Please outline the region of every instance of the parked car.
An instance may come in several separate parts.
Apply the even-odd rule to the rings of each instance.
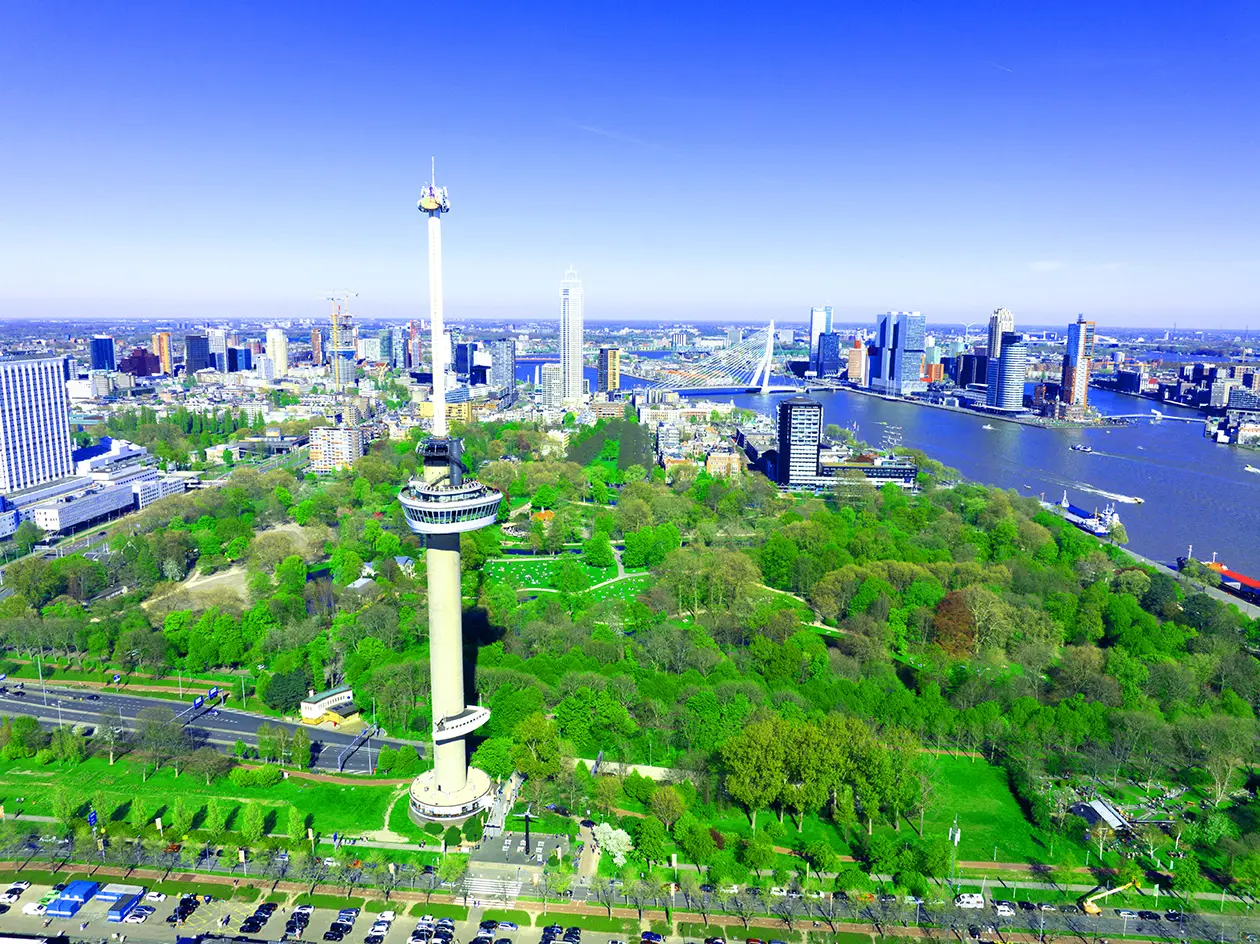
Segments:
[[[1138,912],[1138,916],[1141,920],[1148,921],[1161,921],[1161,915],[1157,912],[1146,910],[1142,910]]]
[[[1137,919],[1138,917],[1137,913],[1128,909],[1114,909],[1115,915],[1123,919]]]
[[[43,916],[46,910],[46,906],[38,902],[32,901],[24,905],[22,909],[22,914],[29,916]]]
[[[150,891],[145,897],[145,901],[162,902],[166,900],[167,896],[166,894],[156,891]]]
[[[520,929],[517,923],[510,921],[500,921],[497,925],[497,930],[510,931],[516,931]]]

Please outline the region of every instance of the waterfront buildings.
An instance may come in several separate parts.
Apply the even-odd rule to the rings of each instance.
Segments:
[[[926,319],[921,312],[887,312],[878,316],[875,336],[870,347],[869,374],[869,387],[881,393],[896,396],[905,396],[927,389],[922,377],[925,348]]]
[[[810,329],[810,361],[816,360],[819,352],[819,341],[821,336],[832,331],[833,315],[833,310],[831,306],[811,308],[809,321]]]
[[[597,375],[597,391],[605,393],[620,390],[620,349],[615,347],[602,347],[599,352]]]
[[[271,360],[274,373],[276,377],[285,377],[289,371],[288,342],[287,337],[283,329],[276,327],[267,328],[266,337],[266,353]]]
[[[820,402],[804,396],[796,396],[778,402],[777,420],[778,434],[777,479],[780,484],[790,486],[811,482],[818,475],[818,457],[821,438],[823,409]]]
[[[65,359],[61,357],[46,358],[16,358],[0,360],[0,494],[26,489],[72,474],[69,402],[66,386]],[[109,353],[113,355],[113,340],[109,337]]]
[[[200,334],[193,334],[185,336],[185,376],[190,376],[196,372],[211,366],[210,350],[208,336]]]
[[[1003,339],[1005,335],[1014,332],[1014,316],[1008,309],[1000,308],[994,311],[989,320],[986,370],[986,382],[988,386],[986,394],[986,403],[990,406],[999,406],[999,394],[1000,382],[999,373]]]
[[[1088,385],[1091,359],[1094,353],[1096,330],[1096,323],[1085,321],[1083,315],[1079,315],[1077,321],[1068,326],[1067,350],[1063,360],[1061,394],[1062,402],[1068,406],[1082,408],[1087,406]]]
[[[560,364],[562,371],[563,397],[567,404],[575,405],[581,402],[584,392],[583,373],[584,290],[574,268],[570,267],[566,272],[560,287]]]
[[[103,335],[97,335],[90,340],[90,362],[92,370],[100,370],[111,371],[116,370],[116,352],[115,341],[111,336]]]
[[[173,375],[173,361],[171,343],[171,332],[155,332],[152,336],[152,352],[159,359],[159,372],[169,377]]]
[[[819,336],[815,348],[816,353],[814,367],[818,377],[834,377],[840,374],[843,366],[847,366],[847,356],[845,349],[844,340],[840,334],[828,331]]]
[[[847,377],[850,382],[863,388],[867,383],[867,368],[868,352],[861,338],[855,338],[852,347],[847,350]]]
[[[994,359],[990,357],[988,363],[989,386],[986,395],[987,406],[1004,411],[1018,411],[1023,409],[1024,388],[1027,372],[1028,349],[1022,335],[1012,331],[1003,332],[1000,341],[1000,356],[994,370]]]

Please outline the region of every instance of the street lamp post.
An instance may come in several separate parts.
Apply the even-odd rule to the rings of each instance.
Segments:
[[[957,892],[957,851],[961,836],[961,831],[958,825],[958,818],[956,814],[953,826],[949,829],[949,840],[951,844],[952,854],[952,882],[955,892]]]

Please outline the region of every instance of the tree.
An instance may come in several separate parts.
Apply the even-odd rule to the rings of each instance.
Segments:
[[[29,553],[32,546],[44,540],[44,532],[31,521],[27,520],[21,523],[14,534],[13,540],[23,555]]]
[[[1104,822],[1100,820],[1091,827],[1089,833],[1089,839],[1098,845],[1098,857],[1101,864],[1103,853],[1106,843],[1112,839],[1114,835],[1114,830]]]
[[[596,808],[605,813],[605,815],[612,816],[621,795],[621,782],[614,776],[602,776],[597,778],[595,782],[593,802]]]
[[[770,807],[779,797],[785,781],[784,748],[777,725],[769,719],[750,723],[740,734],[727,740],[721,749],[721,759],[726,772],[725,785],[727,792],[745,807],[750,819],[751,826],[755,831],[757,810]]]
[[[287,810],[286,821],[286,832],[291,848],[306,841],[306,817],[294,806],[290,805]]]
[[[99,715],[93,742],[108,750],[110,766],[114,764],[116,757],[116,753],[121,746],[126,743],[126,733],[120,711],[117,707],[110,706],[103,709]]]
[[[215,797],[211,797],[207,803],[205,816],[203,820],[202,827],[215,842],[222,834],[226,828],[227,814],[221,801]]]
[[[254,849],[262,839],[264,834],[264,812],[261,804],[254,802],[245,802],[240,830],[243,842]]]
[[[152,764],[155,771],[168,761],[183,751],[186,740],[183,728],[173,723],[176,714],[169,708],[159,706],[142,709],[136,716],[139,749],[144,760],[142,771],[142,780],[147,779],[148,765]]]
[[[299,770],[303,770],[310,766],[311,760],[311,740],[305,730],[299,727],[293,734],[289,743],[290,763]]]
[[[629,854],[633,849],[633,845],[630,835],[623,830],[606,823],[598,823],[594,829],[594,835],[600,849],[611,856],[615,865],[619,867],[624,865]]]
[[[804,857],[809,865],[813,868],[817,877],[821,882],[824,872],[833,872],[838,862],[838,857],[828,842],[824,840],[817,840],[808,844],[804,850]]]
[[[586,564],[593,567],[605,568],[614,566],[616,562],[609,537],[604,531],[597,531],[585,542],[583,556]]]
[[[667,785],[659,788],[653,793],[649,804],[651,811],[664,825],[670,831],[685,809],[683,801],[675,788]]]
[[[555,722],[538,711],[526,717],[519,724],[514,734],[515,746],[512,753],[514,768],[528,778],[541,781],[553,776],[560,771],[559,731]]]
[[[513,757],[513,743],[511,739],[500,737],[491,737],[482,742],[473,753],[471,759],[472,766],[484,771],[496,780],[506,780],[514,772]]]
[[[665,827],[658,818],[652,816],[640,820],[635,829],[634,840],[635,849],[638,853],[647,863],[649,868],[665,859],[668,840]]]

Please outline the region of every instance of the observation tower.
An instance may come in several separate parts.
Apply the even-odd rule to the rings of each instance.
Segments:
[[[466,704],[463,655],[460,550],[460,534],[494,524],[502,494],[476,481],[461,462],[462,441],[448,435],[444,385],[448,352],[444,344],[441,244],[441,215],[449,210],[447,190],[436,186],[435,176],[422,192],[417,208],[428,215],[431,343],[433,366],[433,434],[416,448],[423,469],[398,496],[411,531],[422,536],[427,548],[427,585],[429,605],[431,692],[433,722],[434,766],[411,783],[409,801],[410,816],[417,821],[460,821],[492,805],[489,775],[468,765],[465,738],[489,719],[489,709]]]

